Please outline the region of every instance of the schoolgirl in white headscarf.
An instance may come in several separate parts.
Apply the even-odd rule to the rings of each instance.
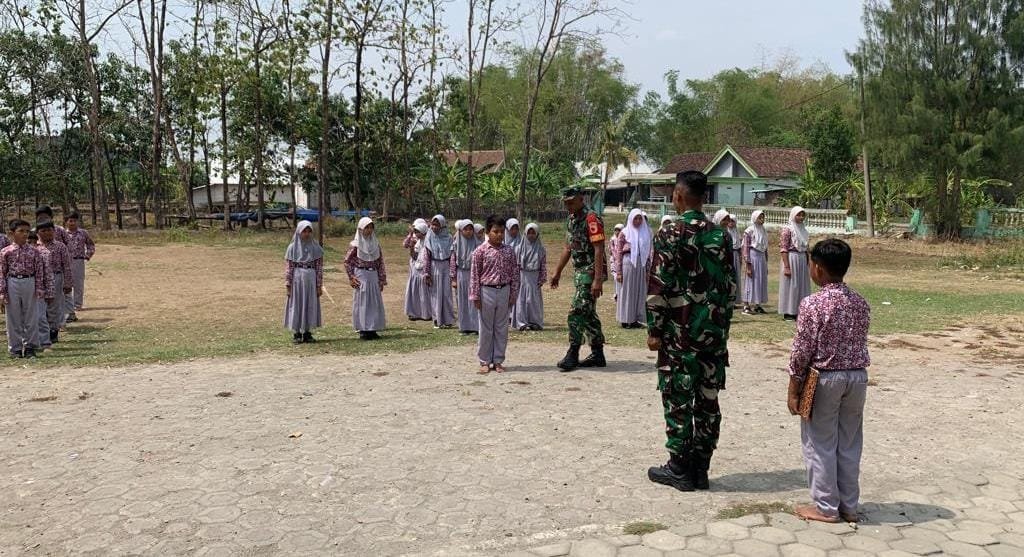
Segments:
[[[797,206],[790,211],[789,222],[783,229],[781,233],[780,247],[782,263],[781,268],[779,313],[787,320],[796,320],[798,314],[800,302],[809,295],[811,291],[808,256],[809,234],[805,223],[806,217],[806,212],[804,208]]]
[[[641,328],[646,321],[646,306],[648,275],[652,254],[652,232],[641,210],[633,209],[628,216],[622,239],[619,246],[618,273],[617,281],[622,284],[616,305],[618,322],[625,328]]]
[[[285,281],[288,295],[283,324],[293,332],[293,340],[294,344],[315,342],[310,331],[321,326],[321,308],[319,300],[323,285],[323,249],[313,237],[313,227],[311,221],[303,220],[298,223],[285,255],[286,264]]]
[[[435,328],[451,328],[455,322],[454,304],[450,276],[450,260],[452,256],[453,240],[447,226],[446,218],[439,214],[433,217],[430,222],[430,229],[424,241],[424,248],[420,256],[423,265],[422,274],[430,292],[431,312]]]
[[[450,267],[450,277],[457,294],[458,324],[459,329],[462,334],[477,334],[479,329],[479,312],[470,298],[472,254],[482,244],[476,235],[474,223],[468,219],[463,219],[455,223],[456,232],[455,247]]]
[[[353,325],[362,340],[374,340],[380,338],[377,332],[386,329],[385,311],[381,292],[387,283],[386,272],[382,250],[376,235],[373,220],[364,216],[358,223],[356,232],[345,260],[345,267],[350,283],[354,290],[352,307]]]
[[[547,282],[547,270],[546,251],[540,237],[540,227],[535,223],[531,223],[526,226],[524,237],[516,250],[516,254],[520,268],[520,282],[518,294],[512,315],[512,325],[521,331],[530,330],[542,330],[544,325],[544,311],[542,287]]]

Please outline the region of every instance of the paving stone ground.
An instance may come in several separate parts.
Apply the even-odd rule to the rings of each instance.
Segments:
[[[613,347],[608,370],[559,375],[551,369],[560,347],[517,343],[512,346],[510,374],[475,376],[465,348],[446,348],[415,354],[374,358],[261,356],[234,360],[208,360],[113,369],[4,369],[0,388],[0,555],[96,554],[199,555],[271,554],[422,555],[797,555],[925,554],[943,551],[951,555],[1024,555],[1024,450],[1024,363],[1005,361],[971,363],[937,351],[912,350],[895,345],[874,352],[873,386],[869,394],[863,479],[865,522],[857,527],[808,525],[782,513],[715,522],[714,515],[733,504],[759,501],[800,502],[806,497],[796,422],[784,408],[786,351],[779,346],[735,346],[727,391],[721,396],[725,419],[710,492],[684,494],[646,481],[645,469],[664,460],[660,402],[648,352]],[[623,535],[622,525],[639,520],[659,521],[671,528],[641,537]]]

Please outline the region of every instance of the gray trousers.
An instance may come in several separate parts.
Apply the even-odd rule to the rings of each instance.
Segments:
[[[812,500],[823,515],[836,516],[840,513],[856,514],[858,508],[859,496],[859,474],[863,443],[863,412],[866,398],[868,375],[865,369],[843,371],[827,371],[821,373],[815,395],[810,420],[801,420],[801,432],[802,446]]]
[[[499,289],[485,286],[481,286],[480,292],[481,306],[479,321],[478,358],[481,365],[490,364],[500,364],[504,362],[508,342],[509,326],[509,309],[510,285]]]
[[[39,345],[45,347],[51,345],[50,336],[50,331],[58,330],[62,326],[63,316],[65,309],[65,297],[63,289],[63,273],[54,273],[54,298],[49,302],[42,300],[39,303],[39,313],[38,317],[39,329]]]
[[[38,348],[38,321],[39,301],[35,296],[35,277],[27,278],[6,278],[7,286],[8,304],[6,308],[6,326],[9,351],[13,353],[20,353],[23,349]]]
[[[67,314],[75,313],[76,309],[83,307],[84,297],[85,267],[86,263],[86,259],[72,259],[73,289],[72,294],[66,296],[65,305]]]

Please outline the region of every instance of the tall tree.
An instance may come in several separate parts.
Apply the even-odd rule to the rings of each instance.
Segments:
[[[466,87],[467,91],[467,154],[466,197],[468,205],[468,211],[471,215],[475,208],[474,171],[474,153],[476,149],[477,127],[477,117],[479,109],[484,71],[487,60],[487,54],[502,26],[495,21],[496,13],[495,0],[468,0],[467,35],[466,49],[467,71]]]
[[[631,113],[626,113],[616,121],[606,123],[603,132],[600,143],[591,160],[600,168],[602,164],[604,169],[601,173],[602,193],[602,201],[606,197],[607,189],[611,176],[620,166],[624,166],[629,172],[639,159],[636,152],[628,147],[625,143],[625,133]]]
[[[154,199],[154,215],[156,228],[160,229],[164,226],[165,190],[162,180],[164,155],[163,147],[165,124],[164,75],[165,65],[164,48],[165,44],[164,37],[166,26],[167,0],[142,0],[137,0],[138,14],[142,43],[149,67],[150,82],[153,98],[151,177]],[[105,194],[101,202],[105,212]],[[148,25],[146,5],[148,1]]]

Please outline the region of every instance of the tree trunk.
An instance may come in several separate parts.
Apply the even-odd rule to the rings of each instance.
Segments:
[[[357,211],[362,208],[361,185],[362,141],[362,100],[363,90],[362,77],[363,51],[366,45],[360,40],[355,51],[355,75],[354,120],[355,126],[353,142],[353,180],[352,195],[357,206],[351,208]]]
[[[524,129],[523,150],[521,167],[520,186],[519,196],[517,206],[517,218],[521,221],[525,220],[526,197],[529,163],[531,155],[532,139],[532,130],[534,113],[539,91],[539,81],[535,90],[530,99],[525,121]]]
[[[92,225],[96,227],[97,221],[97,204],[95,182],[97,176],[94,167],[95,159],[91,157],[88,159],[89,171],[89,177],[90,181],[89,185],[90,195],[90,204],[92,216]]]
[[[119,187],[117,176],[109,149],[105,147],[104,150],[106,160],[111,176],[112,191],[115,202],[115,211],[117,226],[119,230],[123,230],[123,220],[121,210]]]
[[[228,185],[228,170],[229,140],[227,114],[227,103],[228,87],[225,78],[222,76],[220,87],[220,115],[222,147],[221,162],[222,184],[223,190],[224,212],[224,230],[228,231],[232,230],[230,216],[231,212],[229,188]]]
[[[207,215],[213,213],[213,203],[211,175],[212,167],[211,167],[208,136],[204,130],[202,143],[206,182],[205,186],[207,203]]]
[[[86,0],[78,0],[78,20],[77,24],[83,61],[90,94],[90,102],[87,121],[91,147],[90,170],[90,187],[93,200],[93,225],[96,225],[96,193],[99,193],[99,204],[102,210],[100,218],[102,230],[110,230],[109,216],[106,209],[106,194],[104,183],[102,144],[100,125],[101,92],[92,54],[92,49],[86,34],[87,19],[86,12]]]
[[[255,106],[255,146],[254,173],[257,190],[257,223],[261,229],[265,228],[264,212],[265,208],[264,178],[263,165],[262,114],[262,94],[260,45],[258,41],[254,46],[255,57],[254,64],[256,83]]]
[[[319,215],[318,224],[319,243],[324,246],[324,235],[328,186],[327,181],[328,144],[330,125],[330,100],[329,93],[330,59],[333,36],[333,0],[326,1],[324,50],[321,71],[321,141],[319,159],[317,166],[318,186],[318,211]]]

